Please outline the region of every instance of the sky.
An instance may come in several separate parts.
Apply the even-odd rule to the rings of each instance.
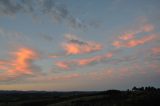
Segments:
[[[0,0],[0,90],[36,90],[59,91],[86,91],[116,89],[125,90],[130,89],[134,86],[149,86],[160,87],[160,7],[160,0]]]

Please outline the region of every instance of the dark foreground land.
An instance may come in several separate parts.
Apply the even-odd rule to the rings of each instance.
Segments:
[[[122,91],[117,90],[113,90],[94,92],[56,92],[36,91],[0,91],[0,106],[160,106],[160,89],[157,89],[153,87],[144,87],[138,88],[134,87],[132,90]]]

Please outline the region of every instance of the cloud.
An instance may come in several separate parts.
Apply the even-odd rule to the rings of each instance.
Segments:
[[[2,28],[0,28],[0,36],[3,37],[7,37],[5,38],[9,37],[16,38],[21,37],[22,33],[11,31],[6,30]]]
[[[30,68],[32,60],[36,59],[37,57],[36,53],[30,49],[26,48],[20,48],[18,51],[13,53],[14,56],[15,54],[15,60],[13,60],[13,64],[11,65],[13,65],[15,69],[11,70],[9,70],[7,71],[11,74],[23,73],[21,74],[33,74],[31,69]]]
[[[56,22],[61,22],[65,21],[70,27],[75,28],[85,28],[92,25],[88,24],[77,17],[75,17],[73,16],[65,5],[62,5],[53,0],[0,0],[0,16],[5,16],[14,17],[18,14],[21,13],[27,15],[29,15],[35,18],[40,18],[40,17],[42,14],[49,17],[52,20]]]
[[[64,80],[76,79],[81,77],[81,75],[77,73],[72,73],[70,74],[65,74],[63,75],[59,74],[61,75],[51,76],[44,76],[32,77],[28,78],[28,81],[35,82],[50,82]]]
[[[155,47],[151,49],[153,54],[157,55],[160,54],[160,47]]]
[[[66,41],[62,42],[61,46],[63,50],[64,51],[60,51],[56,53],[52,53],[48,54],[48,58],[53,58],[64,57],[70,55],[75,55],[86,54],[99,51],[102,50],[103,46],[99,43],[94,41],[87,41],[83,40],[77,36],[76,36],[72,34],[65,34],[64,38],[65,40]]]
[[[153,25],[149,23],[146,23],[142,25],[137,29],[133,31],[125,32],[117,38],[121,39],[119,40],[128,40],[132,39],[139,34],[145,32],[151,32],[155,30],[153,29],[155,29]]]
[[[152,61],[158,60],[159,63],[159,57],[156,56],[158,55],[150,55],[150,53],[151,51],[142,50],[136,53],[131,55],[127,55],[119,57],[119,56],[115,54],[121,49],[118,49],[118,51],[112,51],[102,55],[99,55],[88,58],[84,58],[72,60],[66,61],[61,61],[59,62],[65,64],[65,65],[67,68],[60,67],[56,65],[59,69],[67,70],[71,70],[75,68],[79,67],[81,68],[86,66],[90,66],[102,63],[107,63],[107,65],[112,66],[118,65],[118,66],[122,64],[122,65],[127,64],[134,64],[142,60],[145,61],[150,61],[154,60]],[[145,54],[147,55],[142,55]],[[156,48],[157,50],[157,47]],[[157,54],[157,51],[156,52]],[[149,54],[146,54],[147,53]]]
[[[79,78],[80,76],[80,74],[74,73],[72,74],[71,74],[60,76],[52,77],[51,80],[65,80]]]
[[[70,69],[74,67],[78,67],[83,66],[95,64],[106,61],[107,59],[111,59],[113,55],[113,54],[114,53],[110,52],[108,53],[107,53],[103,55],[95,56],[88,58],[79,59],[68,61],[61,61],[56,63],[55,65],[61,69],[69,70]]]
[[[123,47],[131,48],[134,47],[141,45],[142,45],[155,39],[156,37],[156,35],[147,35],[149,36],[145,36],[141,38],[137,39],[133,39],[125,41],[126,42],[120,41],[118,40],[113,42],[112,45],[118,48]]]
[[[124,35],[119,36],[119,39],[124,40],[128,40],[134,38],[134,37],[136,33],[137,32],[129,32],[127,33],[122,34]]]
[[[90,41],[83,41],[75,36],[73,35],[68,35],[68,33],[65,37],[67,41],[67,43],[64,43],[63,46],[64,50],[66,51],[67,55],[78,54],[83,54],[93,52],[98,51],[102,49],[102,45],[96,42]]]
[[[7,41],[4,43],[12,43],[13,42],[14,44],[18,43],[16,44],[20,43],[23,44],[28,41],[31,41],[30,37],[20,32],[10,30],[6,30],[6,29],[0,27],[0,38]]]
[[[155,40],[155,35],[148,35],[150,36],[146,36],[140,39],[135,39],[131,40],[124,44],[124,46],[129,48],[132,47],[133,47],[144,44],[153,40],[154,38]]]
[[[106,59],[112,58],[113,54],[111,53],[107,53],[103,55],[102,55],[89,58],[82,59],[76,60],[76,61],[79,66],[83,66],[95,63],[101,62]]]
[[[113,42],[112,45],[118,48],[122,47],[123,46],[123,42],[122,42],[118,40],[117,40]]]
[[[2,15],[9,16],[14,16],[18,13],[21,12],[25,12],[25,13],[29,12],[33,12],[33,6],[31,2],[31,0],[26,0],[28,1],[24,0],[19,1],[13,0],[0,0],[0,13],[2,17]]]
[[[55,65],[60,68],[65,69],[69,69],[69,67],[68,63],[64,62],[57,62]]]
[[[47,57],[52,58],[57,58],[61,56],[56,54],[55,54],[51,54]]]
[[[131,31],[126,32],[125,31],[122,35],[118,36],[118,39],[112,42],[112,45],[118,48],[123,47],[129,47],[127,48],[134,47],[140,45],[141,45],[154,39],[156,37],[154,36],[156,35],[152,34],[148,36],[147,36],[137,39],[134,37],[138,36],[143,33],[151,33],[153,32],[155,28],[153,27],[155,26],[149,23],[146,23],[141,25],[137,28],[139,29],[135,29]]]
[[[88,42],[86,43],[80,44],[77,42],[69,42],[71,43],[64,44],[64,48],[69,56],[69,54],[81,54],[93,52],[101,50],[102,46],[100,44],[92,42]]]
[[[154,31],[155,28],[154,25],[150,24],[151,23],[148,23],[144,24],[141,28],[139,32],[150,32]]]
[[[37,68],[34,64],[33,66],[33,61],[38,58],[38,54],[33,50],[28,48],[19,48],[18,51],[14,52],[11,53],[13,57],[13,59],[11,60],[7,60],[9,61],[5,60],[5,61],[3,60],[0,61],[0,70],[2,70],[2,73],[0,73],[0,78],[1,78],[0,80],[3,80],[16,79],[23,76],[31,76],[35,74],[34,72]]]
[[[111,78],[113,75],[115,71],[116,70],[110,69],[105,69],[103,70],[98,70],[91,72],[88,73],[88,77],[90,77],[94,79],[95,81],[95,79],[98,80],[99,80],[107,78]]]

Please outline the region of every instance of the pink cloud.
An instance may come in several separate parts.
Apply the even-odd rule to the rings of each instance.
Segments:
[[[104,59],[110,58],[114,55],[111,53],[106,53],[106,54],[98,56],[96,56],[89,58],[82,59],[76,60],[76,63],[80,66],[84,66],[95,62],[99,62],[103,60]]]
[[[123,42],[121,41],[116,40],[116,41],[113,42],[112,45],[118,48],[122,47],[123,46]]]
[[[80,76],[80,74],[74,73],[72,74],[71,74],[60,76],[52,77],[51,80],[65,80],[70,79],[79,78]]]
[[[87,77],[90,77],[94,79],[95,81],[95,79],[98,80],[102,80],[107,78],[111,78],[115,73],[114,74],[115,70],[111,69],[104,69],[102,70],[98,70],[91,72],[90,71],[87,75]]]
[[[153,48],[152,49],[152,53],[158,55],[156,54],[160,54],[160,47],[155,47]]]
[[[134,37],[136,34],[136,32],[128,32],[130,33],[126,33],[120,36],[119,35],[119,39],[124,40],[128,40],[134,38]]]
[[[63,45],[64,48],[68,55],[73,54],[81,54],[88,53],[101,50],[102,48],[103,47],[99,44],[94,42],[89,42],[82,44],[75,43],[69,42],[71,43],[67,43]]]
[[[146,36],[140,39],[134,39],[127,41],[129,42],[124,43],[124,46],[129,48],[141,45],[151,41],[154,39],[155,39],[155,35],[149,35],[151,36]]]
[[[6,61],[1,61],[0,64],[0,69],[3,70],[3,73],[0,74],[1,78],[2,79],[6,79],[10,77],[14,78],[19,77],[23,75],[33,75],[32,68],[33,68],[32,61],[36,59],[38,56],[36,52],[31,49],[27,48],[21,48],[17,51],[10,54],[12,54],[14,58],[12,60]]]
[[[32,50],[27,48],[20,48],[18,51],[13,53],[15,56],[15,61],[14,59],[12,63],[13,69],[7,71],[10,73],[13,74],[21,73],[26,74],[32,74],[32,70],[30,69],[30,65],[29,61],[33,60],[37,58],[37,54]]]
[[[49,58],[58,58],[60,56],[56,55],[52,54],[53,55],[49,55]]]
[[[155,31],[153,30],[155,29],[153,25],[149,23],[146,23],[142,25],[137,29],[133,31],[126,32],[123,34],[119,36],[117,40],[113,41],[112,45],[118,48],[123,47],[130,47],[128,48],[133,47],[140,45],[141,45],[152,40],[155,36],[156,35],[152,35],[144,37],[139,39],[135,39],[135,37],[141,33],[146,32],[148,33],[149,32]]]
[[[67,42],[63,42],[62,45],[61,45],[64,51],[62,52],[51,54],[48,55],[49,58],[55,58],[62,57],[70,55],[74,55],[83,54],[94,52],[102,50],[103,47],[100,43],[92,41],[85,41],[81,39],[74,35],[70,34],[66,34],[64,37],[66,41]]]
[[[28,78],[29,81],[36,82],[47,82],[45,81],[49,82],[52,82],[58,80],[66,80],[79,78],[82,76],[80,74],[76,73],[70,73],[72,74],[67,74],[52,76],[40,76]]]
[[[57,62],[55,65],[60,68],[65,69],[66,69],[66,70],[70,68],[68,63],[66,62]]]
[[[69,55],[74,54],[72,55],[79,54],[83,54],[93,52],[98,51],[102,49],[102,45],[96,42],[90,41],[86,41],[82,40],[76,36],[71,34],[67,34],[66,36],[65,34],[65,40],[66,38],[67,42],[62,44],[62,45],[64,49],[68,56]]]
[[[154,35],[148,35],[150,36],[146,36],[138,39],[134,39],[128,40],[124,42],[120,41],[115,41],[111,44],[114,46],[118,48],[123,47],[129,47],[127,48],[135,47],[141,45],[142,45],[155,39],[157,37]]]
[[[80,59],[68,61],[58,62],[57,61],[56,66],[62,69],[70,69],[73,65],[73,67],[78,66],[84,66],[89,65],[93,63],[103,62],[101,61],[112,58],[113,54],[114,53],[110,52],[108,53],[107,53],[103,55],[95,56],[93,57]]]
[[[145,24],[141,27],[141,31],[147,32],[151,32],[156,28],[151,24],[147,23]]]
[[[155,29],[153,25],[148,23],[147,23],[143,25],[139,28],[139,29],[134,31],[126,32],[118,37],[120,38],[118,39],[123,40],[128,40],[132,39],[138,34],[144,32],[151,32]]]

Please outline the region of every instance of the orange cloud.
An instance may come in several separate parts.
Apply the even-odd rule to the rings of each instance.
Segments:
[[[18,51],[13,53],[14,56],[15,54],[15,61],[14,59],[12,63],[13,69],[7,71],[10,73],[13,74],[21,73],[24,74],[32,74],[32,70],[30,70],[30,65],[29,61],[31,61],[36,58],[37,58],[37,54],[32,50],[27,48],[20,48]]]
[[[69,54],[81,54],[88,53],[101,50],[102,48],[102,46],[100,44],[92,42],[88,42],[83,44],[82,42],[82,44],[70,42],[71,43],[67,43],[63,45],[64,48],[68,55]]]
[[[97,79],[95,80],[100,80],[108,78],[111,78],[113,75],[115,71],[116,70],[110,69],[105,69],[103,70],[97,70],[93,72],[90,72],[86,75],[89,77],[93,78],[94,80]]]
[[[124,40],[128,40],[134,38],[134,36],[135,36],[137,32],[128,32],[130,33],[126,33],[123,35],[119,36],[119,39]]]
[[[81,75],[77,73],[70,73],[72,74],[67,74],[52,76],[41,76],[28,78],[29,81],[36,82],[45,82],[43,81],[47,82],[45,81],[49,82],[52,81],[52,82],[56,80],[66,80],[80,78],[81,76]]]
[[[9,78],[10,77],[18,77],[22,75],[33,75],[32,68],[33,68],[32,61],[37,58],[38,54],[37,56],[37,53],[32,50],[28,48],[20,48],[18,51],[11,53],[14,57],[14,59],[9,61],[1,61],[0,64],[0,69],[4,71],[1,75],[3,77]]]
[[[70,69],[73,65],[73,67],[76,66],[84,66],[95,63],[101,62],[106,59],[112,58],[113,54],[114,53],[110,52],[103,55],[97,56],[96,56],[89,58],[80,59],[69,61],[58,62],[57,61],[56,66],[63,69]]]
[[[153,25],[149,23],[145,23],[147,24],[144,24],[139,27],[137,27],[139,28],[133,31],[127,32],[126,32],[118,37],[118,40],[115,41],[111,44],[114,46],[118,48],[123,47],[134,47],[145,43],[153,39],[155,36],[153,35],[141,38],[142,39],[135,39],[135,35],[136,36],[141,33],[146,32],[151,32],[155,29]]]
[[[66,41],[67,42],[62,43],[62,48],[65,50],[62,52],[56,53],[48,55],[49,58],[54,58],[61,57],[69,55],[85,54],[88,53],[99,51],[103,48],[101,44],[96,42],[90,41],[86,41],[82,40],[76,36],[71,34],[66,34],[64,37]]]
[[[83,54],[93,52],[98,51],[102,49],[102,45],[98,43],[90,41],[86,41],[82,40],[76,36],[71,34],[66,34],[65,37],[65,39],[68,41],[62,45],[64,49],[65,50],[67,55],[76,54]]]
[[[87,65],[95,62],[99,62],[103,60],[104,59],[110,58],[114,55],[111,53],[107,53],[107,54],[93,57],[84,59],[76,60],[76,63],[80,66]]]
[[[125,43],[124,44],[125,47],[130,47],[128,48],[133,47],[140,45],[141,45],[148,42],[153,40],[155,37],[154,35],[149,35],[151,36],[147,36],[140,39],[134,39],[129,41]]]
[[[157,55],[160,54],[160,47],[156,47],[152,48],[152,53]]]
[[[153,25],[148,23],[146,24],[145,24],[141,27],[141,31],[148,32],[150,32],[154,30],[155,29]]]
[[[63,69],[69,69],[69,65],[65,62],[58,62],[57,61],[56,66]]]
[[[5,72],[3,71],[8,70],[8,67],[6,67],[6,62],[5,62],[1,60],[0,63],[0,71]]]
[[[147,23],[143,25],[137,30],[129,32],[126,33],[126,32],[120,36],[119,37],[120,40],[128,40],[132,39],[138,34],[144,32],[151,32],[155,29],[153,25],[148,23]]]
[[[52,77],[51,80],[65,80],[69,79],[78,78],[80,77],[80,74],[74,73],[72,74],[60,76]]]
[[[123,45],[123,43],[122,42],[117,40],[118,41],[115,41],[111,44],[114,46],[118,48],[122,47]]]
[[[52,58],[56,58],[60,57],[60,55],[52,54],[47,57]]]
[[[134,39],[128,40],[124,42],[120,41],[115,41],[111,44],[114,46],[118,48],[123,47],[128,47],[129,48],[141,45],[153,40],[154,39],[157,37],[154,35],[148,35],[150,36],[146,36],[139,39]]]

